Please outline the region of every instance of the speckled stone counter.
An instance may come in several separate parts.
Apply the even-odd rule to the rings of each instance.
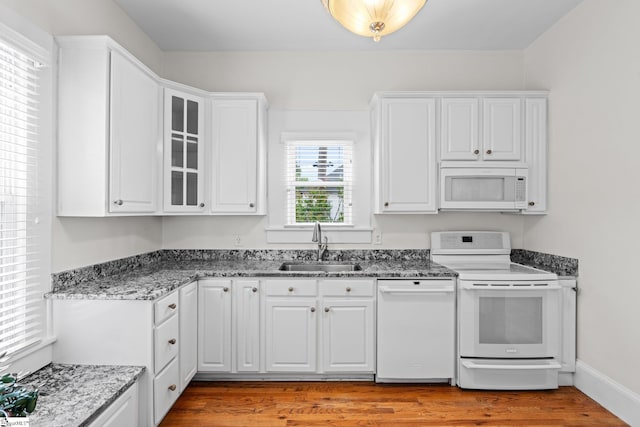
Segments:
[[[39,389],[39,396],[35,410],[29,417],[30,427],[77,427],[89,425],[95,418],[130,387],[144,371],[144,367],[79,365],[51,364],[24,378],[20,383],[34,387]]]
[[[578,277],[578,259],[549,254],[533,251],[521,249],[514,249],[511,253],[511,261],[557,274],[560,277]]]
[[[166,251],[163,259],[147,263],[137,263],[129,260],[122,263],[130,267],[124,270],[118,266],[93,266],[90,270],[84,269],[60,273],[54,277],[54,291],[45,296],[49,299],[108,299],[153,300],[169,293],[182,285],[203,277],[254,277],[329,278],[409,278],[432,277],[453,277],[458,274],[438,264],[431,263],[428,258],[428,250],[394,251],[348,251],[334,252],[327,263],[357,263],[362,269],[358,271],[338,272],[307,271],[303,272],[280,271],[279,266],[285,261],[305,264],[310,262],[316,254],[312,251]]]

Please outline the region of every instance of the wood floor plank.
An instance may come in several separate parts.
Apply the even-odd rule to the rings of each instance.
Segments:
[[[159,427],[201,426],[206,427],[272,426],[277,427],[306,426],[332,426],[349,427],[372,426],[523,426],[626,426],[624,423],[574,387],[562,387],[557,390],[537,391],[486,391],[464,390],[444,384],[420,385],[378,384],[367,382],[192,382],[162,422]]]

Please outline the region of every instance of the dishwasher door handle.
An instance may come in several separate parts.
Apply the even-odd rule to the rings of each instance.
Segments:
[[[413,289],[403,288],[399,289],[384,287],[380,287],[379,291],[384,294],[424,294],[447,293],[454,293],[454,288],[444,288],[422,289]]]
[[[521,365],[504,365],[482,364],[478,364],[471,361],[463,361],[462,364],[465,368],[472,369],[504,370],[534,370],[557,369],[561,369],[561,365],[557,363],[554,363],[530,365],[525,364]]]

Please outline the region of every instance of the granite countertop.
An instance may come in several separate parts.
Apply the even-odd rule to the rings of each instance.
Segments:
[[[144,371],[145,367],[118,366],[77,365],[51,364],[22,379],[19,384],[32,386],[40,390],[35,411],[29,415],[29,427],[75,427],[86,426],[130,387]]]
[[[164,296],[182,285],[201,278],[212,277],[267,277],[290,278],[411,278],[434,277],[454,277],[458,274],[438,264],[425,260],[351,261],[360,265],[362,270],[350,272],[325,272],[315,271],[295,272],[278,270],[282,260],[200,260],[198,261],[163,261],[151,267],[138,268],[133,271],[89,280],[48,293],[44,297],[52,299],[106,299],[129,300],[153,300]],[[309,261],[295,261],[302,264]],[[337,262],[329,261],[330,265]]]

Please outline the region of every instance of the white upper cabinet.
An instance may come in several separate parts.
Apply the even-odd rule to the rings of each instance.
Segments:
[[[58,216],[99,216],[131,214],[154,214],[158,209],[159,168],[160,120],[159,107],[160,89],[153,73],[109,38],[104,36],[57,37],[60,48],[58,73],[59,83],[58,193]]]
[[[400,98],[381,94],[375,96],[373,102],[373,117],[375,189],[375,213],[437,213],[436,192],[437,188],[436,135],[436,102],[435,98],[414,97]]]
[[[440,119],[441,123],[440,130],[440,156],[441,160],[476,160],[480,157],[479,136],[479,100],[476,98],[442,98]]]
[[[138,212],[151,213],[157,210],[157,181],[159,180],[157,155],[159,112],[159,86],[154,78],[119,52],[111,51],[110,154],[110,212]]]
[[[262,95],[238,94],[222,95],[213,96],[211,112],[211,185],[212,201],[211,212],[215,214],[265,214],[265,152],[266,140],[264,132],[265,126],[266,101]]]
[[[522,100],[518,97],[514,98],[487,98],[483,99],[483,136],[482,159],[492,161],[516,161],[521,160],[522,144],[522,128],[521,124],[522,120]]]
[[[532,98],[525,100],[525,133],[526,161],[529,166],[528,183],[527,193],[529,198],[527,204],[527,209],[522,213],[529,214],[537,214],[546,213],[547,171],[547,98]]]
[[[203,98],[184,92],[166,88],[164,95],[165,110],[164,125],[164,211],[169,212],[203,212],[206,205],[204,199],[204,162],[205,158],[204,117],[204,102]]]
[[[494,98],[490,97],[483,98],[477,97],[443,97],[440,101],[440,161],[470,160],[491,161],[522,161],[522,101],[519,96]],[[480,127],[480,116],[482,120]]]

